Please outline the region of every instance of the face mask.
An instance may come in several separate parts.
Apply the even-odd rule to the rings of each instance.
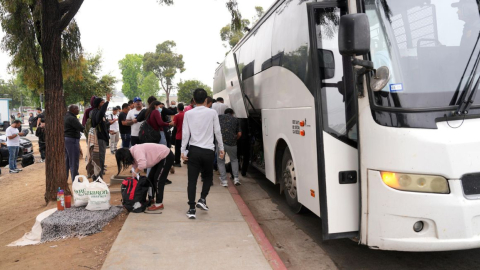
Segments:
[[[158,110],[161,114],[162,111],[162,108],[158,108]]]
[[[171,105],[172,108],[175,108],[177,106],[175,105]]]

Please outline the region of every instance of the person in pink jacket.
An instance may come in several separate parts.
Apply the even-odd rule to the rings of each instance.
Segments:
[[[136,177],[139,172],[147,168],[152,168],[148,176],[148,177],[152,184],[155,192],[155,204],[152,204],[147,210],[151,211],[162,210],[164,209],[163,200],[165,183],[174,161],[174,155],[170,149],[165,145],[150,143],[146,143],[142,144],[138,144],[128,149],[123,148],[118,150],[115,155],[118,169],[118,175],[122,171],[128,169],[131,164],[132,168],[132,177]]]

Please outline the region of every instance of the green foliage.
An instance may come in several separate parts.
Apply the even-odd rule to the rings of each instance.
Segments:
[[[245,30],[233,31],[232,30],[231,25],[227,25],[221,29],[220,32],[220,36],[222,41],[228,43],[228,44],[232,49],[241,39],[246,34]],[[243,19],[241,23],[242,27],[241,29],[244,29],[250,25],[250,21],[247,19]],[[223,46],[227,47],[225,44]]]
[[[102,60],[100,52],[95,55],[89,56],[86,58],[81,58],[80,62],[81,64],[79,70],[81,76],[71,76],[64,80],[65,98],[66,104],[72,104],[76,103],[89,104],[90,97],[94,95],[99,96],[104,96],[107,92],[112,93],[114,89],[114,85],[117,81],[116,78],[110,75],[105,75],[100,78],[98,78]]]
[[[141,91],[139,87],[140,83],[138,82],[144,77],[143,66],[142,68],[143,62],[143,56],[139,54],[127,54],[124,59],[119,61],[119,66],[121,70],[123,83],[122,90],[123,93],[128,99],[133,100],[133,98],[137,96],[141,96]]]
[[[144,54],[143,61],[143,70],[146,72],[153,72],[158,79],[166,95],[166,101],[169,102],[169,98],[171,91],[173,87],[172,82],[177,72],[181,73],[185,71],[183,57],[183,55],[175,53],[173,50],[177,44],[173,41],[166,41],[157,45],[155,52],[148,52]]]
[[[230,28],[234,31],[242,31],[244,27],[243,28],[242,22],[243,22],[241,13],[240,12],[238,8],[238,4],[236,0],[228,0],[226,4],[226,6],[231,15],[231,21]]]
[[[41,103],[36,103],[31,91],[30,92],[21,80],[21,78],[17,76],[17,78],[8,81],[0,80],[0,98],[9,98],[13,100],[9,104],[9,109],[18,108],[21,106],[39,106]],[[38,101],[38,96],[37,99]]]
[[[196,80],[189,80],[183,81],[181,80],[177,85],[178,91],[177,95],[178,97],[178,101],[183,103],[190,104],[190,101],[193,96],[193,91],[198,88],[202,88],[206,90],[209,96],[212,96],[212,92],[211,87],[207,86],[209,85],[204,84],[200,81]]]
[[[158,96],[160,90],[159,81],[158,79],[153,72],[150,72],[141,82],[140,86],[139,87],[141,93],[140,97],[144,100],[146,101],[150,96]]]
[[[1,42],[1,48],[8,53],[11,58],[9,65],[10,71],[14,72],[18,72],[22,74],[24,83],[31,89],[35,89],[38,92],[43,92],[44,84],[41,50],[41,10],[40,1],[32,0],[0,0],[0,23],[5,35]],[[78,68],[82,50],[80,39],[80,31],[76,22],[73,19],[62,33],[62,49],[61,53],[63,70],[62,71],[64,76],[70,76],[73,70]]]

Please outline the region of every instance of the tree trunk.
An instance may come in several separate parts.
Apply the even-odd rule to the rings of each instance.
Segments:
[[[68,186],[65,159],[64,124],[63,117],[66,112],[64,95],[63,90],[63,83],[61,57],[61,30],[59,25],[61,17],[58,0],[41,0],[42,4],[42,31],[41,42],[44,76],[45,101],[46,151],[46,161],[45,165],[46,171],[46,185],[45,198],[46,202],[56,199],[56,194],[59,187],[64,190],[67,195],[71,194]]]

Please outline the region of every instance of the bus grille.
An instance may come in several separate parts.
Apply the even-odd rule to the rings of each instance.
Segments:
[[[461,179],[464,192],[465,195],[475,195],[480,194],[480,173],[474,173],[472,174],[468,174],[464,175]]]

